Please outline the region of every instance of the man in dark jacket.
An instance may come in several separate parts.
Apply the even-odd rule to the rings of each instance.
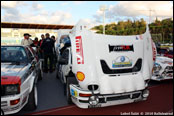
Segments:
[[[42,34],[41,37],[40,41],[38,43],[38,48],[39,54],[39,58],[43,59],[43,50],[41,50],[41,46],[43,42],[43,41],[45,38],[44,34]]]
[[[43,49],[44,57],[44,72],[46,72],[47,74],[48,70],[48,58],[49,60],[49,64],[50,64],[49,68],[50,72],[53,72],[53,68],[52,70],[53,66],[53,55],[54,57],[53,53],[54,47],[54,42],[50,37],[49,33],[46,33],[46,37],[43,41],[42,45],[41,46],[42,51]]]

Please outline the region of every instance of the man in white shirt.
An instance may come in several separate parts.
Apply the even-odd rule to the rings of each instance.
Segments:
[[[24,34],[24,39],[22,39],[21,44],[22,45],[29,46],[33,44],[33,43],[32,39],[29,38],[31,35],[27,33]]]

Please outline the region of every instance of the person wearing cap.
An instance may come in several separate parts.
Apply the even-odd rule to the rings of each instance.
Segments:
[[[43,41],[42,45],[41,46],[42,51],[43,49],[44,59],[44,72],[46,72],[47,74],[48,70],[48,58],[50,62],[49,65],[50,63],[49,70],[52,74],[53,70],[53,60],[54,54],[53,56],[54,52],[54,42],[50,37],[49,33],[46,33],[45,37],[46,35],[46,37]]]
[[[27,33],[24,34],[24,39],[22,39],[21,44],[22,45],[28,46],[32,46],[33,44],[33,43],[32,39],[28,38],[32,36],[31,35]]]

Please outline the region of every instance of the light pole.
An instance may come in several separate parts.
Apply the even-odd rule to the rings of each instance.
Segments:
[[[105,5],[101,5],[100,7],[100,11],[103,11],[103,34],[105,34],[105,11],[107,10],[107,6]]]

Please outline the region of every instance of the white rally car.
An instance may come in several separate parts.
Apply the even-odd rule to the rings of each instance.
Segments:
[[[64,40],[57,40],[60,46],[60,54],[57,56],[59,57],[58,76],[65,86],[66,96],[69,103],[74,102],[78,107],[83,108],[104,107],[108,106],[135,102],[139,101],[146,100],[149,94],[148,88],[148,83],[151,78],[154,64],[156,56],[156,48],[151,38],[148,26],[145,33],[141,35],[123,36],[115,36],[99,34],[96,34],[86,28],[86,26],[83,22],[79,22],[68,34],[68,36],[61,38]]]
[[[156,61],[154,65],[154,69],[153,73],[152,80],[159,81],[170,79],[173,79],[173,59],[167,57],[161,56],[157,56],[156,59]]]
[[[26,110],[35,110],[37,107],[38,98],[37,97],[37,88],[36,84],[38,79],[41,80],[42,78],[41,63],[37,56],[35,52],[32,48],[28,46],[16,45],[1,45],[1,114],[13,114],[18,112],[23,108]]]

